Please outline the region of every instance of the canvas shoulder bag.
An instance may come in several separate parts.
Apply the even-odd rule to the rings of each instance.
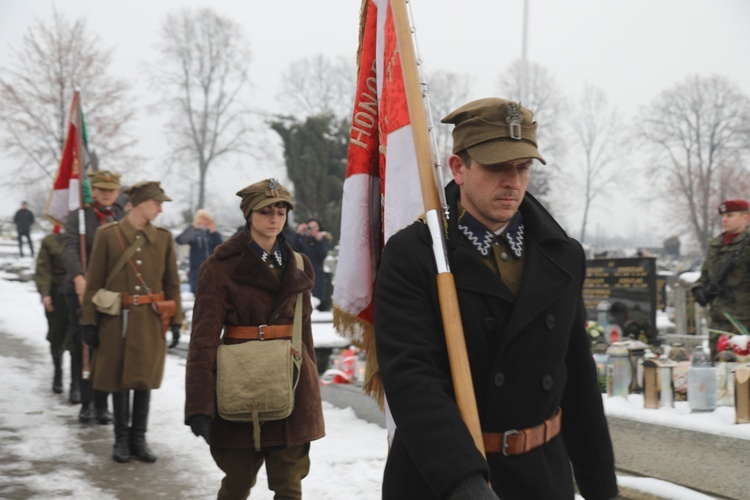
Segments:
[[[135,242],[128,247],[115,264],[112,270],[108,275],[104,288],[99,289],[93,296],[91,300],[98,312],[114,316],[120,315],[121,309],[121,294],[118,292],[113,292],[108,289],[112,281],[119,271],[120,271],[136,250]]]
[[[218,347],[217,358],[217,411],[224,420],[253,423],[255,447],[260,450],[260,427],[263,422],[285,419],[292,413],[294,406],[294,394],[300,378],[302,359],[302,316],[303,294],[299,293],[296,299],[292,339],[252,340],[238,344],[222,344]],[[295,252],[295,259],[299,269],[305,269],[301,255]]]

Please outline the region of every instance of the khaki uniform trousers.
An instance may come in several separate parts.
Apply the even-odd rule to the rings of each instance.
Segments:
[[[219,500],[243,500],[249,497],[251,488],[255,486],[258,472],[265,461],[268,481],[268,488],[275,492],[274,500],[298,500],[302,498],[301,481],[308,475],[310,466],[309,452],[310,443],[289,447],[274,447],[264,448],[257,452],[252,448],[217,448],[211,447],[210,451],[217,465],[225,474],[217,498]]]

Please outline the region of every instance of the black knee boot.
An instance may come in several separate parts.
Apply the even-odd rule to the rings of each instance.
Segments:
[[[52,388],[53,392],[57,394],[61,394],[63,392],[62,387],[62,360],[61,356],[57,356],[53,354],[52,356],[54,368],[54,372]]]
[[[149,448],[146,442],[145,436],[147,428],[148,415],[150,404],[150,390],[144,390],[142,391],[134,391],[133,401],[132,424],[130,436],[130,453],[144,462],[151,463],[155,462],[157,458]]]
[[[109,412],[107,400],[109,393],[101,391],[95,390],[94,393],[95,418],[98,423],[102,425],[112,424],[112,414]]]
[[[69,398],[70,404],[80,404],[81,400],[81,391],[80,386],[82,378],[82,362],[80,348],[71,351],[71,380]]]
[[[116,462],[125,463],[129,461],[130,457],[129,425],[130,417],[130,411],[129,390],[120,392],[112,393],[112,397],[114,417],[114,421],[115,443],[113,449],[113,458]]]

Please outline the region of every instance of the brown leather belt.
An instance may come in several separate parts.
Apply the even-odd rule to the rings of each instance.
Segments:
[[[270,340],[284,338],[292,338],[293,330],[293,325],[271,325],[249,326],[233,326],[225,325],[225,337],[235,339],[258,340]]]
[[[501,453],[506,456],[518,455],[526,453],[548,442],[560,433],[561,429],[561,410],[559,407],[553,416],[546,420],[542,423],[532,427],[520,430],[515,429],[507,431],[503,433],[483,433],[483,440],[486,453]]]
[[[122,306],[126,308],[158,301],[164,301],[164,293],[153,294],[139,295],[137,294],[133,295],[122,293],[121,296],[122,302]]]

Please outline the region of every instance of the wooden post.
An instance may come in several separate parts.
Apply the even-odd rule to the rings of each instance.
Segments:
[[[485,456],[482,435],[461,318],[453,274],[439,271],[446,268],[444,244],[441,237],[433,233],[433,244],[438,238],[442,244],[441,248],[433,248],[438,265],[437,285],[456,401],[464,422],[472,436],[478,450]],[[440,213],[440,205],[435,178],[426,116],[419,79],[416,59],[405,0],[392,0],[391,5],[402,68],[411,125],[413,133],[424,206],[429,218],[431,212]],[[433,232],[437,229],[431,225],[429,229]]]

